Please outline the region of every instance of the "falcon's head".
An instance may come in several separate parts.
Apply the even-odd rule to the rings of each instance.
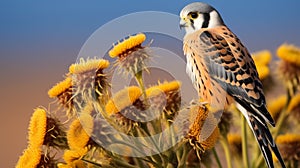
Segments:
[[[180,28],[185,28],[187,34],[188,34],[201,29],[202,28],[212,28],[218,26],[224,25],[224,23],[220,15],[216,9],[209,5],[205,3],[200,2],[196,2],[188,5],[183,8],[180,13],[180,17],[181,19],[180,24]]]

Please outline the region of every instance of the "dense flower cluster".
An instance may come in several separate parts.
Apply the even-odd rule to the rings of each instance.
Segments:
[[[116,43],[108,53],[112,58],[116,58],[116,63],[114,67],[110,67],[110,61],[103,59],[95,58],[81,59],[77,62],[69,66],[69,71],[63,80],[52,87],[48,92],[49,97],[56,100],[54,111],[47,110],[41,107],[36,109],[32,115],[29,126],[28,137],[28,146],[20,157],[16,166],[17,168],[38,167],[81,168],[88,167],[198,167],[204,166],[209,167],[222,167],[220,157],[226,159],[227,167],[246,165],[250,165],[249,159],[253,158],[252,167],[262,167],[263,160],[258,148],[251,145],[252,137],[247,137],[248,131],[242,118],[241,122],[237,119],[241,117],[234,106],[221,110],[214,111],[208,103],[198,101],[188,104],[182,101],[181,81],[176,80],[160,82],[156,84],[146,85],[143,79],[143,72],[151,73],[147,67],[147,63],[151,58],[150,46],[141,46],[146,39],[146,34],[139,33]],[[299,162],[300,152],[300,140],[299,135],[292,132],[298,132],[300,128],[292,124],[299,122],[300,112],[300,96],[297,92],[300,76],[300,49],[292,45],[285,44],[280,46],[277,52],[280,59],[277,70],[287,90],[287,95],[273,96],[272,100],[268,100],[268,108],[278,127],[271,130],[275,137],[279,148],[285,161],[295,167]],[[263,51],[252,54],[261,80],[265,80],[272,75],[269,68],[272,56],[270,51]],[[110,72],[117,69],[123,73],[125,78],[130,74],[135,78],[138,86],[133,85],[127,86],[115,93],[111,93]],[[134,157],[130,154],[141,154],[159,151],[158,149],[166,149],[151,155]],[[204,128],[206,121],[217,121],[216,125],[212,125],[210,129]],[[65,121],[61,121],[58,111],[69,117]],[[178,116],[185,116],[179,122],[179,126],[173,124]],[[140,142],[128,141],[128,137],[141,138]],[[126,156],[116,153],[116,149],[123,152]],[[221,116],[219,122],[215,119]],[[179,132],[182,137],[176,137]],[[231,162],[234,155],[234,163]],[[251,157],[247,156],[251,153]]]

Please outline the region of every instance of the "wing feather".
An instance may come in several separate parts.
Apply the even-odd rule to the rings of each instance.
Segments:
[[[218,82],[222,87],[225,90],[237,101],[245,106],[246,109],[254,113],[254,115],[266,120],[272,125],[274,126],[274,121],[269,113],[266,108],[266,103],[263,91],[262,85],[259,79],[254,62],[246,48],[241,44],[240,40],[225,27],[221,27],[220,30],[212,29],[206,30],[199,34],[198,38],[199,38],[200,47],[197,48],[198,55],[201,55],[205,61],[207,67],[211,78]],[[223,31],[227,33],[219,33]]]

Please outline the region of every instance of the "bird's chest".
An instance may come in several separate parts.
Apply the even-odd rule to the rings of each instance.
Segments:
[[[195,88],[196,90],[197,88],[198,93],[204,94],[205,90],[207,89],[206,86],[210,81],[208,72],[206,67],[201,57],[196,57],[194,53],[191,51],[186,55],[187,63],[186,67],[186,71],[190,78]]]
[[[220,104],[222,105],[229,104],[226,91],[214,80],[211,78],[207,67],[202,57],[200,56],[196,56],[192,51],[186,53],[187,64],[186,69],[187,73],[191,79],[192,82],[195,88],[198,92],[199,97],[204,101],[213,105]]]

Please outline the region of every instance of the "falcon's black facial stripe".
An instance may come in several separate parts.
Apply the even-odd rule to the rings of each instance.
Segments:
[[[194,30],[195,30],[194,21],[193,19],[190,19],[191,25]]]
[[[203,13],[203,21],[204,19],[202,26],[202,28],[207,28],[209,25],[210,18],[210,14],[208,13]]]

